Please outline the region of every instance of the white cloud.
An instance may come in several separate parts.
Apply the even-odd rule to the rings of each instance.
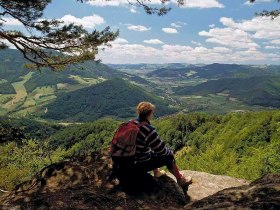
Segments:
[[[16,49],[16,47],[11,43],[5,39],[0,39],[0,43],[4,43],[7,47],[8,45],[8,48],[12,49]]]
[[[209,26],[210,28],[214,28],[215,26],[215,24],[210,24]]]
[[[277,44],[280,39],[280,16],[272,20],[268,17],[255,17],[250,20],[242,20],[237,22],[231,18],[223,17],[219,20],[224,26],[224,28],[220,28],[216,27],[212,28],[208,31],[203,31],[199,32],[200,37],[201,36],[207,37],[206,42],[213,43],[233,48],[248,49],[252,49],[261,47],[257,43],[258,40],[261,39],[269,41],[269,43],[273,44]]]
[[[224,8],[224,5],[218,2],[220,1],[216,0],[185,0],[185,4],[180,8]],[[135,0],[129,0],[131,1],[125,0],[90,0],[92,1],[87,1],[87,5],[88,4],[92,6],[97,6],[101,7],[108,6],[126,6],[130,4],[130,3],[135,4],[138,2]],[[151,0],[147,1],[145,1],[143,2],[149,5],[160,5],[163,3],[159,0]],[[165,3],[168,4],[170,3],[174,5],[178,5],[177,0],[170,0],[170,2]]]
[[[143,42],[147,44],[156,44],[154,45],[159,44],[164,44],[161,40],[157,39],[152,39],[148,40],[144,40]]]
[[[162,32],[163,31],[166,33],[172,33],[173,34],[178,33],[177,29],[171,28],[162,28]]]
[[[209,32],[203,31],[199,32],[200,37],[201,36],[210,37],[206,39],[206,42],[214,43],[234,48],[242,48],[240,49],[249,48],[254,48],[258,47],[258,44],[253,41],[248,33],[239,29],[225,28],[214,28],[209,30]]]
[[[214,0],[185,0],[185,4],[181,7],[186,8],[224,8],[224,5],[220,3],[218,2],[220,1]]]
[[[202,46],[203,45],[199,42],[193,41],[191,41],[191,43],[198,46]]]
[[[265,46],[265,49],[280,49],[280,46]]]
[[[174,22],[170,24],[172,26],[170,27],[177,28],[181,28],[183,26],[187,25],[187,23],[180,21],[176,21],[178,22]]]
[[[125,0],[89,0],[91,1],[87,1],[87,5],[88,4],[92,6],[97,6],[101,7],[108,6],[125,6],[131,3],[134,4],[136,3],[136,0],[129,0],[131,1]],[[161,2],[160,0],[159,0],[151,0],[144,3],[149,4],[157,5],[162,3]]]
[[[140,25],[133,25],[129,24],[127,28],[130,30],[144,32],[142,31],[147,31],[151,29],[152,28],[148,28],[144,26]]]
[[[272,21],[270,17],[255,17],[251,20],[244,20],[240,22],[236,22],[231,18],[221,17],[220,22],[224,25],[228,27],[241,29],[242,30],[253,33],[253,38],[262,39],[273,39],[280,38],[280,32],[279,34],[280,28],[280,17],[278,17],[273,20]]]
[[[0,23],[3,23],[4,25],[11,26],[22,26],[22,23],[16,19],[14,18],[1,18],[0,21]]]
[[[182,26],[176,23],[171,23],[171,27],[177,28],[181,28]]]
[[[280,39],[276,40],[272,40],[271,43],[272,44],[280,45]]]
[[[132,13],[136,13],[134,14],[138,13],[135,6],[131,6],[130,11]]]
[[[100,25],[106,22],[105,21],[101,16],[97,15],[93,14],[95,15],[90,16],[86,16],[82,18],[78,18],[74,16],[70,15],[66,15],[61,18],[60,20],[64,21],[64,23],[68,24],[73,23],[75,24],[84,26],[86,28],[95,28],[96,25]]]
[[[201,46],[197,46],[193,47],[186,45],[170,45],[164,44],[158,48],[147,46],[140,44],[112,44],[112,48],[107,48],[105,51],[101,51],[99,55],[103,62],[108,63],[160,63],[177,62],[200,63],[211,63],[215,62],[228,63],[263,63],[269,61],[275,61],[279,60],[280,55],[273,53],[264,53],[255,48],[241,49],[225,47],[218,47],[208,48]]]
[[[129,42],[125,39],[123,38],[117,38],[117,39],[113,41],[113,43],[118,44],[125,44]]]

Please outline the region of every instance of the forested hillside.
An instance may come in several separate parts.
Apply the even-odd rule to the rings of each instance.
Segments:
[[[236,177],[239,177],[251,180],[261,176],[269,172],[280,172],[280,111],[272,112],[254,112],[229,114],[225,115],[209,115],[199,114],[179,115],[161,120],[157,122],[157,127],[163,139],[174,149],[180,150],[176,154],[178,163],[182,168],[200,171],[204,171],[215,174],[224,174]]]
[[[269,112],[232,113],[225,115],[213,115],[196,113],[190,114],[179,114],[159,119],[152,122],[161,136],[162,140],[175,151],[177,162],[181,169],[187,169],[208,172],[214,174],[222,174],[252,180],[257,178],[267,173],[280,172],[280,111],[271,111]],[[17,184],[29,178],[44,166],[54,162],[60,161],[74,154],[82,154],[107,148],[116,128],[122,122],[107,118],[84,124],[75,124],[64,127],[60,126],[56,128],[51,125],[44,124],[43,132],[49,135],[41,135],[41,139],[27,133],[33,133],[38,123],[29,121],[29,127],[24,130],[28,135],[18,135],[13,131],[17,130],[18,126],[13,127],[15,120],[6,120],[1,123],[1,135],[10,137],[5,141],[1,143],[0,148],[0,188],[5,189],[11,189]],[[18,121],[17,125],[23,125],[27,123]],[[22,144],[18,144],[19,140]]]
[[[237,77],[241,78],[241,77],[264,76],[279,75],[280,71],[279,67],[271,66],[252,66],[248,65],[228,64],[213,63],[213,64],[199,66],[193,65],[184,66],[182,65],[171,65],[163,68],[159,68],[147,74],[148,77],[157,77],[186,78],[184,79],[199,77],[207,79],[231,78]]]
[[[246,103],[250,105],[255,105],[276,107],[280,107],[280,77],[252,77],[248,78],[228,78],[215,80],[211,80],[196,86],[192,86],[180,88],[176,89],[176,94],[181,95],[200,95],[205,96],[209,94],[215,94],[222,93],[227,94],[231,97],[235,98]]]
[[[142,101],[149,101],[155,104],[157,108],[157,115],[160,116],[173,113],[177,110],[168,107],[168,105],[165,101],[141,88],[121,79],[112,79],[97,85],[58,95],[57,99],[52,103],[48,105],[48,112],[43,117],[50,119],[73,121],[89,121],[97,119],[101,117],[110,116],[120,118],[129,118],[134,117],[136,113],[135,106]]]

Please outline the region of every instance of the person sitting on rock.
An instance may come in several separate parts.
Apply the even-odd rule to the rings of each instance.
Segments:
[[[180,172],[175,162],[174,156],[171,150],[165,144],[160,138],[154,127],[151,125],[150,121],[154,115],[155,107],[152,103],[148,102],[140,102],[137,107],[138,118],[132,122],[140,125],[139,130],[137,134],[135,143],[136,149],[134,157],[125,157],[121,155],[115,155],[119,152],[121,153],[125,151],[118,148],[111,150],[114,151],[118,151],[115,153],[113,152],[111,155],[113,162],[113,168],[112,173],[109,177],[109,180],[113,180],[115,177],[119,179],[120,183],[122,183],[123,188],[135,188],[132,186],[136,184],[135,180],[139,181],[145,177],[149,180],[147,177],[147,172],[153,171],[155,177],[159,177],[166,173],[158,169],[161,167],[166,166],[169,171],[174,175],[177,180],[177,182],[183,189],[192,183],[192,179],[190,176],[184,177]],[[148,183],[137,183],[142,187]]]
[[[190,185],[192,182],[191,176],[185,177],[180,173],[177,165],[176,165],[173,153],[165,144],[160,138],[157,132],[150,122],[153,116],[155,111],[155,107],[152,103],[148,102],[140,102],[137,107],[138,118],[137,121],[140,122],[146,121],[146,123],[140,127],[140,130],[137,136],[136,144],[135,166],[137,170],[149,172],[153,170],[156,177],[160,176],[162,172],[157,169],[165,165],[169,171],[174,175],[177,180],[177,183],[182,187]]]

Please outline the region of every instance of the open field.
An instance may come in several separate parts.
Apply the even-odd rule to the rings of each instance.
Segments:
[[[195,95],[187,96],[181,96],[183,97],[177,96],[176,98],[180,101],[180,105],[186,113],[187,112],[198,112],[219,113],[236,112],[241,111],[249,111],[247,110],[254,111],[263,110],[264,108],[265,107],[255,106],[248,106],[234,98],[231,98],[227,96],[222,94],[217,95],[213,94],[209,94],[208,96],[193,96]]]
[[[81,84],[86,85],[93,85],[98,83],[99,81],[98,79],[92,78],[84,78],[77,75],[72,75],[69,77],[75,80]]]

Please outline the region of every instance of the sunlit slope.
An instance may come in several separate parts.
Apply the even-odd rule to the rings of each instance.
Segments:
[[[143,89],[139,87],[121,79],[114,79],[103,82],[97,85],[58,95],[57,99],[47,107],[48,111],[44,117],[51,119],[59,120],[80,121],[88,121],[97,119],[106,116],[111,116],[119,118],[127,118],[134,117],[136,113],[135,106],[141,101],[150,101],[156,105],[157,115],[160,116],[172,113],[176,111],[168,107],[168,105],[161,98],[157,97]]]
[[[196,86],[190,86],[177,89],[176,94],[181,95],[200,95],[204,96],[208,94],[215,94],[222,93],[227,94],[231,97],[236,98],[239,100],[244,102],[249,105],[257,105],[269,107],[280,107],[280,77],[252,77],[250,78],[230,78],[208,81],[204,83],[200,84]]]

